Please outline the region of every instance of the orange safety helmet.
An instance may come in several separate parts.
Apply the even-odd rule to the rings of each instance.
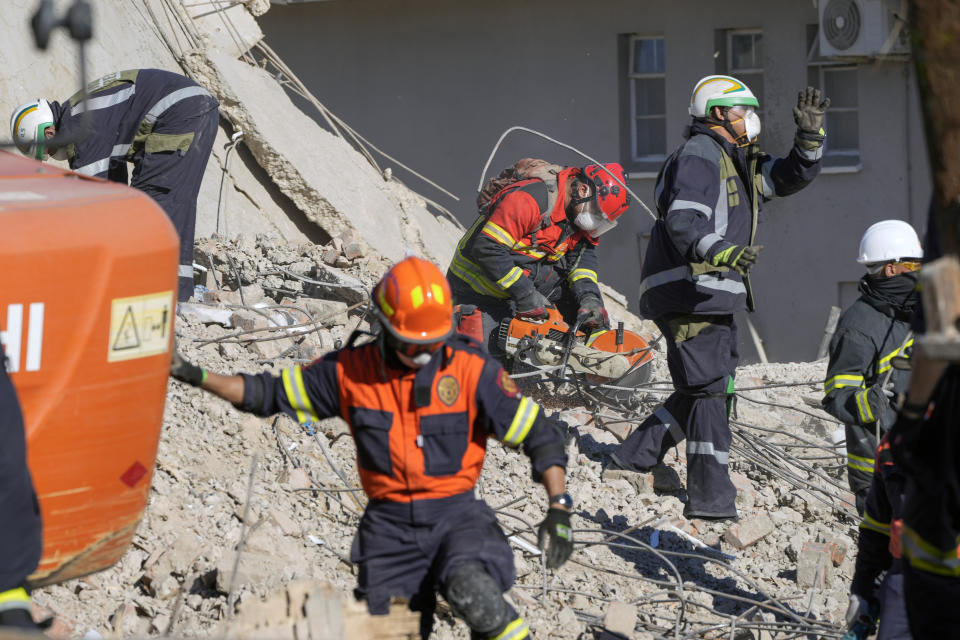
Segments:
[[[603,165],[590,164],[583,168],[582,172],[586,179],[593,184],[595,188],[596,200],[600,210],[609,221],[613,222],[627,210],[631,198],[625,187],[626,182],[624,170],[619,163],[608,163]]]
[[[448,281],[438,267],[426,260],[415,257],[409,257],[394,265],[384,276],[373,290],[374,308],[381,323],[390,334],[399,341],[415,344],[428,344],[443,341],[454,332],[452,297]]]

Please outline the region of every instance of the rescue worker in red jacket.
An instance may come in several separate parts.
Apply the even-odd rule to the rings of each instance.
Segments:
[[[557,195],[552,207],[547,185],[540,179],[520,180],[504,188],[497,194],[459,242],[447,274],[457,304],[476,306],[482,314],[484,344],[495,357],[502,358],[503,352],[496,338],[501,319],[512,317],[538,319],[544,316],[546,307],[555,305],[569,323],[581,315],[583,329],[596,329],[608,325],[608,318],[598,286],[596,245],[600,236],[616,226],[616,221],[629,207],[629,195],[625,188],[625,174],[618,163],[564,169],[557,174]]]
[[[304,424],[339,415],[349,424],[356,446],[359,477],[369,501],[353,544],[351,559],[359,565],[357,596],[366,599],[371,614],[386,614],[391,596],[407,598],[414,609],[422,611],[421,634],[429,636],[437,587],[455,614],[465,620],[475,637],[514,640],[530,635],[525,622],[502,596],[515,579],[512,551],[490,507],[472,493],[483,464],[487,438],[493,436],[511,448],[522,446],[531,460],[534,479],[545,485],[550,509],[537,534],[549,568],[562,566],[572,551],[570,512],[572,501],[565,489],[564,435],[558,423],[545,416],[536,403],[520,394],[510,376],[471,339],[454,333],[450,287],[439,268],[412,256],[395,265],[373,290],[373,304],[381,330],[375,340],[356,345],[356,332],[345,348],[330,353],[305,368],[295,366],[276,377],[270,374],[225,376],[204,371],[174,355],[173,377],[203,388],[257,415],[267,416],[282,411]]]

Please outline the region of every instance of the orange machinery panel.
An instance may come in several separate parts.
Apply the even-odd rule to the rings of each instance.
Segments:
[[[41,507],[44,543],[42,560],[30,583],[38,586],[84,575],[111,566],[125,553],[146,505],[160,434],[168,377],[177,281],[178,237],[166,215],[148,196],[127,186],[84,177],[5,152],[0,152],[0,328],[12,380],[17,389],[25,420],[29,464]]]

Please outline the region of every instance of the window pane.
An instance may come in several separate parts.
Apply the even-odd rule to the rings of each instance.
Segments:
[[[663,73],[665,69],[663,54],[663,38],[646,38],[634,40],[634,58],[633,73]]]
[[[827,110],[825,127],[827,135],[826,144],[827,151],[842,151],[857,150],[859,146],[858,139],[858,112],[838,112]]]
[[[640,116],[653,115],[665,115],[666,111],[665,106],[665,78],[644,78],[634,80],[635,100],[636,115]]]
[[[635,154],[637,158],[645,156],[658,155],[665,155],[666,145],[665,127],[666,123],[665,117],[657,117],[659,118],[640,119],[635,121],[636,132],[635,149]]]
[[[843,69],[833,70],[825,67],[823,75],[824,79],[824,93],[830,97],[832,106],[843,108],[847,107],[854,108],[858,106],[857,76],[856,69]]]
[[[730,66],[731,70],[761,68],[762,66],[762,34],[734,34],[731,38],[731,45]]]

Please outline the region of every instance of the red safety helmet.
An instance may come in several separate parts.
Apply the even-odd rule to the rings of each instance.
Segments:
[[[398,341],[415,344],[427,344],[441,342],[454,332],[452,296],[446,276],[433,264],[421,258],[409,257],[394,265],[383,277],[373,290],[373,300],[376,313],[385,329]]]
[[[583,167],[582,172],[586,179],[594,185],[598,208],[610,222],[614,221],[627,210],[630,200],[630,196],[625,187],[626,181],[624,170],[619,163],[609,163],[602,165],[591,164]]]

